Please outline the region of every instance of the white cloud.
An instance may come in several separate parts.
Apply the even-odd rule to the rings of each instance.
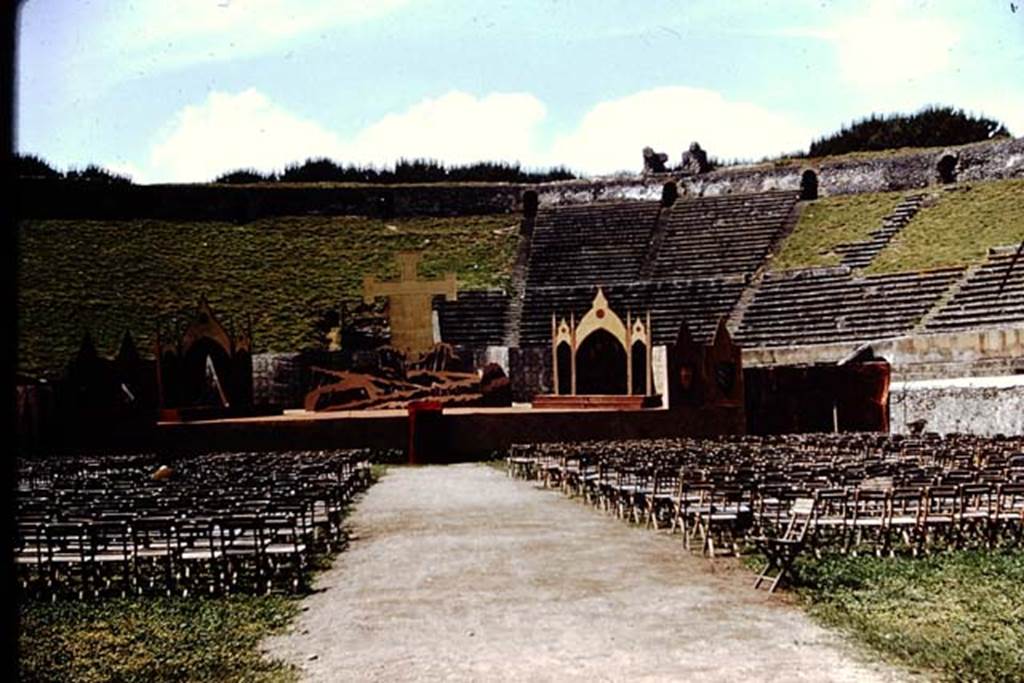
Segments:
[[[812,136],[810,131],[781,115],[754,104],[727,100],[717,92],[687,87],[665,87],[640,92],[615,100],[600,103],[589,111],[575,131],[556,141],[550,155],[550,159],[592,173],[606,173],[621,170],[638,170],[642,166],[641,151],[645,145],[670,154],[670,163],[676,163],[691,141],[698,141],[709,154],[721,158],[751,159],[805,148]]]
[[[301,118],[276,105],[260,92],[251,89],[237,94],[213,93],[201,104],[187,106],[175,116],[151,151],[146,180],[157,182],[198,182],[211,180],[222,172],[243,168],[266,170],[279,169],[288,163],[314,156],[334,156],[341,147],[335,135],[315,122]]]
[[[144,174],[137,171],[132,176],[150,182],[203,182],[229,170],[249,167],[269,172],[310,157],[326,156],[340,162],[380,166],[391,165],[401,158],[429,158],[452,164],[492,161],[519,162],[527,166],[565,165],[588,174],[641,169],[641,149],[647,145],[669,153],[674,163],[693,139],[719,158],[755,158],[803,148],[812,137],[811,131],[753,103],[731,101],[712,91],[683,87],[668,87],[644,91],[595,105],[573,131],[555,139],[548,149],[541,149],[537,138],[546,116],[545,104],[529,93],[493,93],[480,97],[457,91],[424,100],[401,112],[388,115],[345,140],[320,124],[287,111],[253,88],[240,93],[212,93],[204,102],[184,108],[168,124],[153,148]]]
[[[466,93],[454,91],[434,99],[426,99],[400,114],[391,114],[361,131],[347,148],[347,157],[364,163],[389,164],[400,158],[430,158],[460,164],[491,160],[519,161],[527,164],[536,158],[535,131],[546,115],[545,105],[533,95],[522,93],[497,93],[478,98]]]
[[[1014,93],[1005,92],[993,97],[979,98],[963,97],[963,107],[974,114],[986,116],[1004,124],[1015,137],[1024,136],[1024,96]]]
[[[228,170],[254,168],[265,171],[282,169],[287,164],[325,155],[342,163],[390,165],[401,158],[433,158],[455,165],[483,160],[532,161],[537,157],[534,141],[535,129],[545,116],[545,106],[531,94],[496,93],[479,98],[457,91],[420,102],[402,113],[391,114],[361,130],[352,140],[342,140],[320,124],[287,111],[252,88],[238,94],[212,93],[204,102],[184,108],[172,120],[151,150],[149,170],[144,176],[148,181],[171,182],[207,181]]]
[[[953,23],[934,14],[926,14],[924,8],[899,0],[875,0],[860,14],[843,18],[824,28],[790,28],[776,33],[784,36],[821,38],[834,45],[841,75],[845,81],[864,88],[901,86],[946,71],[952,63],[952,54],[960,40],[960,32]]]

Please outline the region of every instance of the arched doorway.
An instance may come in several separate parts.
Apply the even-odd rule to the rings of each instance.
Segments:
[[[210,338],[200,338],[193,343],[186,352],[182,360],[182,403],[187,406],[214,405],[226,405],[232,388],[227,383],[231,377],[231,360],[227,350]]]
[[[954,155],[946,154],[939,161],[937,165],[937,171],[940,182],[947,184],[954,183],[957,179],[956,168],[958,161]]]
[[[800,199],[806,201],[814,200],[818,198],[818,179],[815,170],[808,169],[803,172],[800,183]]]
[[[631,351],[631,367],[632,377],[631,394],[640,396],[648,394],[647,379],[647,350],[645,346],[642,342],[634,342]]]
[[[661,204],[663,208],[668,208],[674,205],[679,195],[678,187],[675,181],[669,181],[664,184],[662,189]]]
[[[564,341],[559,343],[556,350],[557,366],[557,376],[556,393],[566,395],[572,393],[572,351],[569,343]]]
[[[522,205],[524,215],[528,218],[533,218],[538,211],[539,201],[537,192],[533,190],[526,190],[522,196]]]
[[[576,393],[584,395],[627,395],[627,356],[621,342],[605,329],[598,329],[588,335],[580,344],[576,353],[576,369],[577,374]]]

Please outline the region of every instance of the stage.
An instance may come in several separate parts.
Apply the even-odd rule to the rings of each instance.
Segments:
[[[526,403],[505,408],[446,408],[428,422],[420,419],[435,454],[429,461],[459,461],[480,459],[519,443],[741,434],[745,427],[742,407],[619,409],[591,408],[587,409],[535,408]],[[153,444],[156,449],[178,452],[259,451],[372,447],[407,450],[410,431],[408,410],[396,409],[328,412],[290,410],[278,415],[185,422],[162,422],[157,424]]]

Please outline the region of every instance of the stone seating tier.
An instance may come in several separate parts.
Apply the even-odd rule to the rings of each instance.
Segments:
[[[659,215],[660,203],[635,201],[571,206],[541,211],[538,215],[533,237],[527,287],[566,285],[571,283],[606,284],[632,282],[638,279],[644,255]]]
[[[489,346],[502,345],[503,341],[510,298],[508,294],[501,290],[485,291],[468,290],[459,293],[456,301],[444,301],[442,297],[438,297],[433,304],[438,312],[442,339],[449,344],[472,346]]]
[[[792,191],[734,196],[678,199],[671,208],[663,208],[659,202],[641,201],[609,202],[551,208],[537,213],[527,283],[528,287],[625,284],[642,280],[689,280],[702,277],[718,277],[753,273],[761,264],[770,246],[781,234],[798,198]]]
[[[969,274],[956,293],[926,324],[926,329],[930,331],[964,330],[981,327],[992,327],[1024,324],[1024,257],[1018,258],[1014,265],[1014,250],[991,254],[980,268]],[[1012,266],[1008,277],[1007,272]]]
[[[779,238],[798,198],[797,193],[777,192],[751,195],[707,198],[679,201],[665,214],[665,236],[654,258],[653,275],[655,279],[685,279],[715,275],[723,276],[751,273],[759,267],[772,243]]]
[[[806,271],[796,274],[773,274],[766,277],[745,314],[736,339],[743,346],[783,346],[880,339],[909,333],[963,273],[962,268],[949,268],[917,273],[854,277],[846,268],[827,271]]]

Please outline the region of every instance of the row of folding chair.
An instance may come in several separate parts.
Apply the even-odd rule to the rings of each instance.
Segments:
[[[20,485],[16,498],[17,528],[15,556],[22,588],[33,595],[81,597],[131,593],[266,592],[275,588],[294,591],[302,589],[312,555],[336,549],[344,540],[341,517],[352,497],[369,484],[369,452],[338,451],[322,453],[282,453],[249,457],[245,454],[203,456],[175,464],[173,476],[167,481],[152,481],[153,456],[91,458],[85,463],[54,461],[31,464],[30,482]]]

